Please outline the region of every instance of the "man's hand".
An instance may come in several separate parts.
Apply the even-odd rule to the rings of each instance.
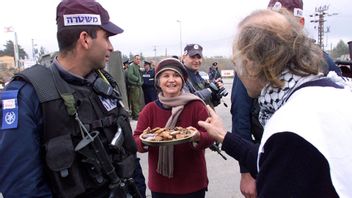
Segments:
[[[207,130],[207,131],[211,137],[212,137],[218,142],[222,143],[225,136],[227,132],[225,128],[221,119],[209,105],[207,105],[207,108],[210,114],[210,117],[207,118],[206,121],[198,121],[199,126],[200,126]]]
[[[240,187],[241,193],[243,194],[245,198],[255,198],[257,197],[256,188],[256,182],[254,178],[249,174],[251,173],[243,173],[241,174]]]
[[[224,87],[224,85],[222,79],[223,78],[219,78],[215,80],[216,85],[220,88],[219,89],[223,87]]]

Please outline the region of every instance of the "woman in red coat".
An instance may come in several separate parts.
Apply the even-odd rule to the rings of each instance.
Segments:
[[[172,58],[161,60],[156,69],[155,84],[158,91],[158,100],[147,104],[140,113],[136,129],[134,133],[134,137],[138,147],[138,152],[148,152],[148,163],[149,167],[148,186],[152,193],[152,198],[187,197],[197,198],[205,197],[205,191],[207,190],[208,182],[205,155],[205,149],[213,143],[213,139],[197,124],[199,120],[206,120],[208,116],[208,111],[203,101],[198,97],[192,94],[183,92],[182,89],[188,76],[186,71],[182,63],[176,59]],[[143,144],[139,137],[146,128],[165,127],[172,128],[177,126],[186,128],[188,127],[196,133],[191,142],[176,145],[160,146],[147,146]]]

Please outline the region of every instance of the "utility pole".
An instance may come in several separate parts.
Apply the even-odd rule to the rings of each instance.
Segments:
[[[4,32],[9,33],[9,32],[13,32],[14,34],[14,40],[13,44],[14,50],[14,59],[15,67],[19,69],[19,54],[18,45],[17,38],[17,34],[13,27],[11,26],[7,27],[4,27]]]
[[[180,44],[180,57],[182,57],[183,53],[182,46],[183,48],[182,43],[182,21],[180,20],[175,21],[179,23],[179,30]]]
[[[155,44],[153,49],[154,53],[154,58],[156,58],[156,54],[157,48],[156,50],[156,46]]]
[[[312,23],[318,23],[318,44],[320,47],[320,48],[324,50],[324,41],[323,43],[324,37],[324,33],[330,31],[330,27],[328,31],[325,31],[324,27],[324,23],[326,22],[325,18],[326,16],[330,16],[337,15],[337,13],[330,14],[327,12],[329,8],[329,5],[323,5],[325,6],[316,7],[315,9],[315,13],[309,16],[315,18],[310,21]],[[317,26],[313,27],[316,28],[316,27]]]
[[[36,56],[35,58],[36,54],[35,49],[34,39],[32,39],[32,59],[35,60],[36,60]]]
[[[19,52],[18,45],[17,34],[15,30],[14,33],[15,39],[14,46],[14,50],[15,60],[15,64],[16,68],[20,69],[19,58]]]

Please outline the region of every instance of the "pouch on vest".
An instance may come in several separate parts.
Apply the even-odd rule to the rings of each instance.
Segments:
[[[121,108],[119,110],[119,116],[118,116],[116,121],[119,129],[120,126],[123,134],[123,143],[122,148],[118,149],[119,151],[120,149],[123,151],[115,152],[116,153],[113,157],[113,161],[115,166],[116,166],[116,171],[119,177],[122,178],[131,178],[135,169],[135,164],[136,154],[137,148],[134,140],[132,134],[132,130],[128,120],[128,113]]]
[[[119,162],[115,163],[117,173],[120,178],[132,178],[135,168],[136,164],[136,156],[135,154],[131,154],[126,158]]]
[[[117,123],[119,127],[120,126],[123,132],[124,136],[124,147],[127,151],[129,153],[135,154],[137,151],[137,147],[133,138],[132,131],[129,121],[128,117],[128,113],[122,108],[120,108],[119,111],[119,115],[117,119]]]
[[[59,136],[49,140],[49,141],[46,145],[46,162],[49,168],[54,174],[52,174],[52,179],[55,183],[53,191],[54,194],[64,193],[60,196],[65,197],[74,197],[79,194],[85,192],[84,183],[81,179],[79,167],[78,168],[77,163],[74,163],[75,155],[73,143],[70,134]]]

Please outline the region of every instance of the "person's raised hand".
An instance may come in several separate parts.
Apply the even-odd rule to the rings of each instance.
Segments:
[[[212,137],[218,142],[222,143],[225,136],[227,132],[225,128],[224,127],[222,119],[221,119],[209,105],[207,105],[207,108],[209,112],[210,116],[204,121],[198,121],[199,126],[200,126],[207,130],[208,134]]]
[[[217,87],[221,88],[225,87],[224,86],[222,79],[223,78],[219,78],[215,80],[215,82],[217,85]]]

